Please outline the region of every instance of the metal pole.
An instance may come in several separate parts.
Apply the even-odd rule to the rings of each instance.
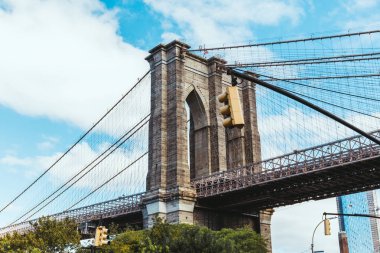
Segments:
[[[313,109],[338,122],[365,137],[377,144],[380,145],[380,140],[368,134],[362,130],[358,128],[344,120],[314,104],[291,93],[279,87],[273,85],[249,75],[241,73],[237,71],[232,69],[228,69],[227,73],[233,76],[241,78],[250,81],[274,91],[292,99]]]
[[[314,249],[313,251],[314,247],[314,237],[316,230],[321,223],[323,223],[324,219],[322,221],[318,223],[318,224],[315,228],[313,232],[311,246],[311,252],[314,253]]]
[[[365,214],[352,214],[336,213],[328,213],[324,212],[323,214],[324,216],[329,215],[344,216],[362,217],[363,217],[373,218],[380,219],[380,217],[378,216],[371,215]]]

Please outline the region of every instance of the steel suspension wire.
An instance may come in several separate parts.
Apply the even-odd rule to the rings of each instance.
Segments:
[[[380,145],[380,140],[379,140],[372,136],[367,134],[367,133],[344,120],[329,112],[309,102],[308,101],[298,97],[287,91],[283,90],[283,89],[270,84],[266,82],[256,78],[239,72],[231,69],[230,73],[235,76],[255,83],[286,96],[291,98],[327,116],[358,133],[364,136],[375,143],[379,145]]]
[[[359,111],[345,107],[332,103],[315,98],[296,92],[283,88],[286,91],[303,97],[316,101],[326,104],[343,109],[348,111],[353,112],[367,116],[372,117],[378,119],[380,119],[380,117],[379,117]]]
[[[313,86],[298,82],[295,82],[291,80],[287,79],[283,79],[272,76],[264,75],[259,72],[257,73],[260,77],[261,76],[268,78],[269,79],[260,79],[263,81],[273,81],[273,80],[277,81],[281,81],[289,83],[307,87],[313,89],[321,90],[326,91],[333,93],[344,95],[352,97],[359,98],[366,100],[370,100],[378,102],[380,102],[380,99],[376,99],[376,98],[362,96],[350,93],[343,92],[335,90],[319,87]]]
[[[147,119],[150,112],[150,75],[146,74],[126,94],[112,108],[92,129],[79,143],[75,146],[43,177],[21,196],[15,203],[23,208],[8,215],[8,219],[17,222],[31,214],[30,218],[38,218],[34,215],[47,216],[63,211],[75,201],[82,197],[101,183],[110,176],[118,172],[139,155],[147,151],[148,134]],[[121,175],[89,198],[86,199],[86,204],[90,205],[103,202],[110,199],[114,199],[126,194],[132,195],[145,189],[145,178],[147,171],[147,159],[141,159]],[[58,153],[51,156],[41,157],[47,161],[62,155]],[[138,131],[134,131],[139,127],[141,127]]]
[[[103,116],[89,129],[71,146],[51,165],[40,175],[29,185],[24,189],[15,197],[10,201],[3,207],[0,209],[0,213],[4,211],[6,209],[18,199],[27,191],[34,185],[44,176],[57,164],[79,143],[105,118],[125,97],[129,95],[129,94],[150,72],[151,71],[147,71],[143,76],[136,84],[132,86],[130,90],[119,99]]]
[[[147,120],[150,115],[148,115],[139,122],[115,142],[92,161],[81,170],[73,176],[61,186],[56,190],[29,210],[16,220],[12,222],[9,226],[13,225],[37,208],[51,197],[58,192],[75,179],[76,180],[72,183],[65,189],[44,205],[24,220],[25,221],[32,217],[63,194],[72,187],[76,183],[90,172],[113,153],[134,135],[138,131],[149,122]],[[89,169],[83,174],[77,178],[76,177],[86,170]],[[91,165],[92,167],[88,169]]]
[[[106,185],[118,176],[129,168],[140,160],[148,154],[148,151],[147,151],[136,159],[130,164],[123,169],[121,171],[114,175],[109,179],[95,189],[85,196],[68,208],[64,211],[68,211],[77,205],[90,196]]]
[[[352,33],[348,33],[335,35],[325,36],[314,37],[298,39],[280,41],[270,42],[251,44],[242,45],[230,46],[215,47],[209,48],[205,48],[193,49],[187,51],[189,52],[210,51],[216,50],[233,49],[252,47],[256,47],[274,45],[293,43],[302,42],[314,41],[330,39],[331,39],[354,36],[358,36],[367,34],[380,33],[380,30],[373,30],[369,31],[360,32]]]
[[[318,80],[337,79],[341,79],[360,78],[367,78],[376,77],[380,77],[380,73],[378,74],[370,74],[356,75],[352,75],[334,76],[326,76],[308,77],[290,78],[283,79],[289,81],[308,80]],[[276,79],[274,79],[263,79],[263,81],[272,81]]]
[[[371,60],[379,60],[379,57],[369,57],[365,58],[362,56],[371,56],[380,55],[380,51],[375,53],[359,54],[350,55],[346,55],[327,57],[311,58],[291,60],[275,61],[267,62],[247,63],[237,64],[239,63],[233,64],[227,64],[226,67],[232,67],[230,68],[239,67],[239,68],[246,67],[273,67],[280,66],[278,67],[287,66],[298,65],[319,64],[347,62]]]

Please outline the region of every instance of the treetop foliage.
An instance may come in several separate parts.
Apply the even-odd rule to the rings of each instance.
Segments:
[[[267,253],[266,244],[263,238],[251,229],[247,228],[233,229],[223,229],[219,231],[214,231],[205,227],[185,224],[169,224],[158,220],[151,229],[135,231],[129,230],[119,235],[112,241],[111,245],[103,247],[104,252],[111,253],[133,253],[137,252],[150,253],[245,253],[249,252],[258,253]]]
[[[70,246],[79,245],[80,239],[80,235],[77,229],[77,225],[75,221],[71,219],[57,220],[46,217],[42,217],[36,222],[32,224],[33,230],[24,234],[15,233],[9,234],[2,238],[0,238],[0,253],[40,253],[49,253],[64,252]]]
[[[183,224],[169,224],[157,218],[154,226],[150,229],[142,230],[133,230],[129,227],[126,232],[119,233],[110,245],[104,246],[96,252],[115,253],[225,253],[245,253],[249,252],[258,253],[266,253],[266,244],[263,238],[252,230],[248,228],[232,229],[223,229],[219,231],[214,231],[208,228],[200,226]],[[59,221],[51,218],[42,218],[32,225],[34,230],[24,234],[20,234],[16,233],[0,238],[0,253],[41,253],[72,252],[76,248],[76,253],[89,253],[89,249],[79,249],[80,235],[77,229],[77,225],[74,220],[68,219]],[[110,226],[109,232],[114,233],[121,230],[116,224]]]

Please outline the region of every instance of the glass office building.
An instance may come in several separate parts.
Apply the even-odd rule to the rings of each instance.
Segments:
[[[377,219],[374,219],[362,217],[339,216],[339,221],[340,231],[345,231],[347,235],[348,247],[350,253],[380,253],[379,237]],[[375,194],[373,190],[368,192],[364,192],[342,196],[337,198],[338,212],[348,214],[367,214],[376,215]]]

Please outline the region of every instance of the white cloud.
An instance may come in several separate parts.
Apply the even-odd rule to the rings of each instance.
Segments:
[[[51,169],[47,175],[48,180],[38,183],[42,185],[49,182],[53,184],[53,188],[67,181],[73,177],[78,178],[87,171],[92,170],[84,178],[76,183],[74,187],[95,189],[101,183],[119,171],[132,162],[143,153],[145,152],[147,143],[143,136],[147,134],[147,125],[144,130],[139,132],[136,137],[129,140],[107,157],[104,161],[100,162],[102,158],[106,156],[109,152],[107,152],[99,158],[102,153],[111,146],[111,143],[102,142],[96,147],[92,147],[86,142],[77,144],[74,149],[70,152],[58,163]],[[34,177],[51,166],[63,154],[59,152],[51,155],[30,157],[24,157],[12,155],[7,155],[0,158],[0,166],[16,168],[19,175],[24,175],[28,177]],[[132,178],[117,178],[109,185],[112,185],[119,180],[132,183]],[[147,167],[147,165],[141,168],[141,173],[145,175]],[[145,179],[139,182],[139,187],[144,187],[145,183]],[[139,172],[135,172],[135,174],[130,176],[135,178],[140,177]],[[77,173],[86,167],[88,168],[80,174]],[[125,185],[125,194],[129,186]],[[129,146],[133,146],[133,149],[129,149]],[[101,177],[99,177],[100,174],[105,174]],[[103,171],[107,171],[106,175]],[[49,187],[47,184],[45,187]]]
[[[241,41],[253,38],[253,34],[250,28],[251,24],[266,25],[276,25],[281,21],[289,21],[293,24],[297,23],[303,11],[298,5],[297,1],[280,1],[276,0],[262,1],[258,0],[230,1],[226,0],[204,1],[199,0],[191,1],[177,1],[173,0],[167,1],[162,1],[144,0],[149,5],[156,11],[160,13],[165,17],[178,25],[185,40],[194,43],[224,43]]]
[[[0,103],[14,109],[23,114],[48,116],[53,119],[63,120],[77,125],[86,129],[93,122],[124,93],[149,67],[144,61],[145,52],[125,43],[117,33],[118,25],[115,15],[116,11],[109,11],[97,0],[80,0],[76,1],[62,0],[52,0],[48,1],[38,0],[3,0],[1,5],[8,7],[0,9],[0,73]]]
[[[31,164],[31,159],[27,158],[21,158],[11,155],[7,155],[5,156],[0,158],[0,164],[6,165],[9,166],[27,166]]]
[[[181,38],[181,36],[175,33],[170,32],[166,32],[162,34],[161,37],[164,43],[168,43],[174,40],[180,40]]]
[[[345,21],[343,25],[344,30],[349,31],[353,31],[376,30],[380,25],[380,15],[377,13],[373,14],[368,14],[364,16],[351,16],[350,19]],[[379,41],[377,37],[377,41],[373,41],[374,37],[376,38],[376,34],[371,35],[367,36],[362,36],[364,37],[356,40],[359,44],[360,41],[363,45],[363,42],[367,44],[372,45],[369,43],[375,44]]]
[[[43,141],[42,141],[36,144],[38,149],[43,151],[50,150],[55,147],[55,146],[59,141],[59,139],[54,137],[48,136],[43,136]]]
[[[354,12],[360,11],[362,10],[366,10],[370,8],[372,8],[379,4],[380,2],[379,0],[351,0],[347,1],[344,1],[344,7],[345,7],[347,11]]]

